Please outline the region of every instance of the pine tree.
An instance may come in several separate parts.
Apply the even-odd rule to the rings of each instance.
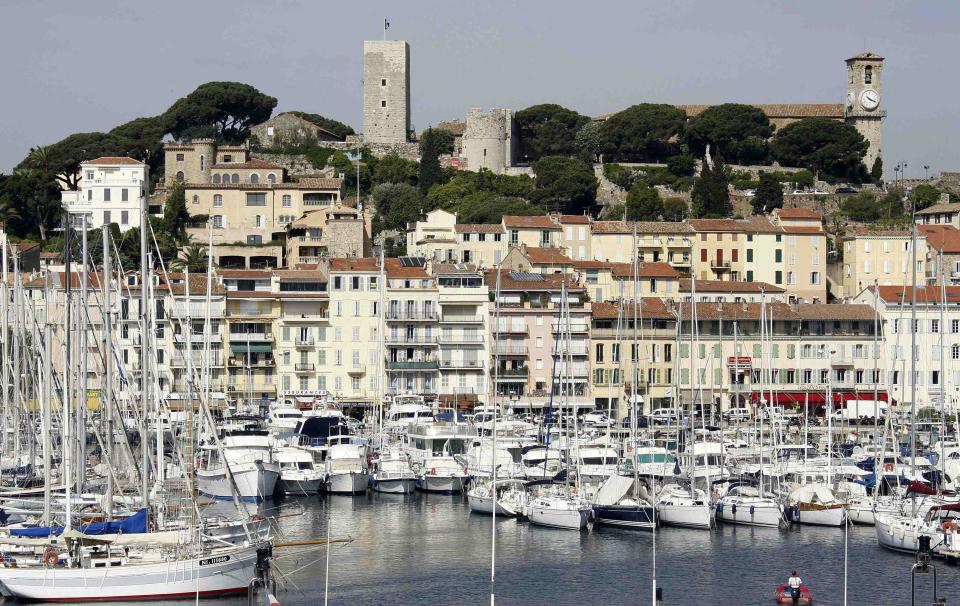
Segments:
[[[431,186],[441,182],[443,176],[439,160],[440,150],[437,144],[437,139],[434,135],[433,129],[429,128],[423,135],[420,144],[421,158],[420,156],[419,185],[424,194],[429,190]]]

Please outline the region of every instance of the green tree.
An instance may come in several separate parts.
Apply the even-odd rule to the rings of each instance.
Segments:
[[[719,161],[715,161],[712,170],[707,162],[703,163],[700,176],[695,180],[691,195],[692,199],[692,215],[698,218],[724,218],[732,215],[733,210],[729,195],[727,176],[724,165]]]
[[[803,167],[819,173],[821,179],[829,180],[842,179],[860,182],[866,177],[865,168],[862,161],[869,144],[851,124],[825,118],[806,118],[788,125],[777,132],[771,143],[771,151],[774,158],[784,166]]]
[[[367,162],[365,158],[357,161],[351,161],[343,151],[336,151],[329,157],[328,164],[333,167],[336,174],[344,176],[346,190],[348,195],[355,195],[357,187],[357,164],[359,161],[359,174],[361,195],[365,194],[370,192],[372,177],[371,172],[371,165]]]
[[[299,111],[290,111],[289,113],[308,121],[326,130],[342,139],[349,135],[355,134],[354,129],[343,123],[333,119],[327,118],[321,115]]]
[[[185,231],[186,225],[190,218],[187,208],[184,186],[181,182],[176,182],[170,189],[167,196],[164,207],[164,213],[163,217],[166,230],[176,242],[181,243],[187,240]]]
[[[518,111],[514,116],[519,136],[519,158],[531,163],[548,156],[569,156],[576,154],[575,136],[580,129],[591,120],[575,111],[556,104],[539,104]]]
[[[681,154],[668,158],[667,163],[667,168],[670,173],[678,177],[694,176],[696,167],[695,158],[688,154]]]
[[[61,189],[52,172],[40,166],[32,168],[19,168],[3,180],[3,189],[0,195],[6,208],[7,228],[15,236],[26,237],[33,233],[38,236],[41,243],[46,243],[51,230],[60,226],[62,222]]]
[[[663,215],[664,207],[658,191],[642,182],[638,182],[632,187],[628,193],[626,204],[626,220],[657,220]]]
[[[668,197],[663,200],[663,221],[677,222],[684,221],[687,217],[689,213],[688,203],[683,198],[675,197]]]
[[[536,188],[533,193],[532,200],[551,210],[560,210],[572,214],[581,214],[595,205],[598,183],[591,166],[583,161],[574,158],[555,156],[549,156],[540,159],[532,166],[536,175],[535,184]]]
[[[248,137],[250,127],[268,119],[277,103],[277,99],[261,92],[251,85],[235,82],[209,82],[201,85],[191,93],[175,102],[162,116],[171,134],[178,140],[201,137],[213,137],[222,142],[239,143]]]
[[[208,264],[208,258],[206,246],[197,242],[192,242],[180,250],[179,255],[171,264],[171,268],[176,271],[182,271],[187,268],[192,272],[206,272]]]
[[[372,175],[372,181],[374,185],[385,183],[406,183],[412,185],[416,185],[418,180],[419,165],[415,162],[404,159],[395,154],[391,153],[380,158]]]
[[[857,194],[846,198],[841,205],[841,210],[844,215],[855,221],[864,222],[872,222],[878,220],[882,216],[880,207],[877,202],[875,194],[871,192],[861,192]]]
[[[431,210],[424,207],[424,199],[420,189],[408,184],[398,183],[396,184],[381,184],[374,187],[371,193],[371,198],[376,210],[376,220],[375,231],[392,230],[405,231],[407,223],[416,222],[422,213]]]
[[[941,193],[940,189],[928,184],[920,184],[913,189],[910,195],[910,200],[917,211],[922,210],[938,203]]]
[[[768,213],[775,209],[782,208],[783,204],[783,188],[780,182],[776,178],[769,174],[765,173],[761,173],[759,177],[759,184],[751,201],[752,208],[755,214],[761,214]]]
[[[711,145],[711,151],[719,154],[726,161],[741,164],[746,164],[755,161],[754,154],[741,154],[740,145],[749,140],[765,140],[772,135],[773,129],[766,114],[758,108],[748,105],[732,103],[728,103],[709,107],[689,120],[684,128],[684,138],[693,153],[699,156],[704,155],[707,145]]]
[[[516,197],[503,196],[489,191],[479,191],[465,197],[458,206],[458,221],[462,223],[483,223],[487,224],[500,223],[503,215],[540,215],[544,212],[543,208]]]
[[[620,164],[612,163],[607,163],[603,165],[603,173],[605,178],[616,185],[625,190],[630,190],[638,175],[636,171]]]
[[[420,145],[421,153],[425,142],[438,154],[452,154],[454,149],[454,136],[449,130],[442,128],[434,128],[430,127],[421,134]]]
[[[423,192],[427,192],[433,184],[441,183],[443,179],[443,173],[439,161],[443,136],[435,134],[434,129],[429,129],[423,133],[420,143],[420,149],[421,155],[420,160],[419,181],[420,187]]]
[[[881,186],[883,179],[883,164],[881,156],[877,156],[872,165],[870,172],[870,177],[873,183]]]
[[[602,130],[604,154],[612,154],[613,159],[624,161],[647,161],[664,159],[673,153],[675,148],[669,141],[680,133],[686,119],[686,114],[681,110],[671,105],[646,103],[632,106],[610,117],[603,123]]]
[[[574,137],[574,146],[581,158],[589,162],[599,162],[603,148],[602,125],[600,122],[591,120],[583,125],[576,133]]]
[[[619,220],[624,220],[625,214],[625,204],[618,204],[613,206],[607,207],[602,217],[603,220],[608,220],[612,221]]]

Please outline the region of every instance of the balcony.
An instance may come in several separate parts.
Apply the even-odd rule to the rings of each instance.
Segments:
[[[530,374],[526,367],[521,367],[519,368],[501,368],[491,372],[495,375],[497,382],[514,382],[518,381],[525,382]]]
[[[723,272],[731,270],[731,262],[718,259],[712,259],[710,262],[710,266],[713,271],[718,272]]]
[[[356,376],[364,375],[366,372],[366,365],[361,364],[350,367],[347,371],[347,375]]]
[[[852,355],[847,353],[833,353],[830,358],[831,366],[838,367],[853,367],[854,365]]]
[[[565,355],[582,356],[588,355],[588,349],[585,342],[572,342],[574,343],[564,344],[562,342],[558,349],[558,355],[565,356]]]
[[[585,322],[552,322],[552,331],[555,333],[567,332],[568,330],[572,333],[589,333],[591,326]]]
[[[295,372],[299,374],[302,373],[309,373],[315,371],[315,365],[312,363],[295,363]]]
[[[494,335],[505,334],[527,334],[528,329],[525,323],[503,323],[495,326],[493,331]]]
[[[529,349],[525,343],[520,344],[510,343],[495,343],[493,347],[493,353],[497,355],[510,356],[524,356],[528,355]]]
[[[266,383],[262,381],[255,381],[248,383],[244,381],[238,380],[236,381],[228,381],[227,386],[227,390],[230,392],[251,392],[255,394],[258,393],[274,393],[276,390],[276,386],[272,383]]]
[[[438,370],[438,363],[435,359],[430,361],[387,361],[386,366],[387,370]]]
[[[297,338],[295,342],[295,347],[299,349],[308,348],[312,348],[315,344],[315,340],[311,337],[304,338]]]
[[[309,323],[326,322],[329,318],[329,309],[322,309],[319,313],[303,314],[284,314],[283,318],[282,318],[285,323],[301,323],[299,322]]]
[[[170,359],[170,366],[179,368],[187,366],[187,355],[176,350]],[[224,367],[222,355],[222,350],[210,351],[210,363],[211,367]],[[190,360],[194,368],[199,370],[204,363],[205,357],[204,352],[197,351],[190,356]]]
[[[180,300],[174,300],[171,312],[172,317],[183,318],[190,317],[196,320],[202,319],[207,316],[207,306],[205,302],[192,301],[188,302]],[[221,318],[224,314],[225,306],[223,301],[211,301],[209,314],[211,318]]]
[[[263,368],[274,367],[276,363],[273,358],[263,358],[251,361],[247,361],[246,356],[241,355],[241,357],[230,357],[228,360],[228,365],[232,367]]]
[[[483,361],[479,360],[467,360],[445,359],[440,360],[440,368],[445,369],[464,369],[483,370]]]
[[[392,334],[388,333],[385,338],[385,343],[390,344],[431,345],[436,345],[437,340],[433,334],[427,334],[420,332],[416,332],[413,334]]]
[[[251,332],[237,333],[231,332],[229,337],[230,341],[258,343],[268,343],[273,341],[272,333],[262,332]]]
[[[206,338],[211,342],[218,342],[222,341],[222,336],[218,330],[215,330],[207,338],[202,333],[198,333],[194,332],[189,335],[193,344],[202,344]],[[187,334],[174,334],[174,342],[179,343],[186,343],[187,339]]]
[[[479,315],[471,315],[445,314],[440,318],[440,322],[445,323],[471,324],[483,322],[483,317]]]
[[[691,267],[691,260],[689,256],[680,258],[675,258],[669,261],[669,264],[674,267]]]
[[[388,309],[386,315],[386,320],[401,321],[436,321],[438,317],[437,311],[431,310],[422,310]]]

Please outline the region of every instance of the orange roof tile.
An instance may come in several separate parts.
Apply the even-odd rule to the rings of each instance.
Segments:
[[[253,158],[241,163],[235,163],[215,164],[211,166],[211,169],[230,169],[234,168],[243,169],[282,169],[282,166],[257,158]],[[222,150],[226,148],[221,148]]]
[[[427,273],[424,267],[416,266],[402,266],[400,260],[396,258],[387,258],[384,261],[386,275],[391,278],[427,278],[431,277]]]
[[[129,157],[105,156],[83,162],[80,164],[99,165],[143,165],[143,162],[134,159]]]
[[[456,233],[503,233],[503,228],[502,224],[455,224],[454,229]]]
[[[521,252],[533,265],[573,265],[573,260],[568,257],[558,248],[549,248],[527,247]]]
[[[370,257],[364,258],[333,258],[329,259],[329,271],[334,272],[377,272],[380,270],[377,259]]]
[[[779,217],[783,219],[811,219],[821,220],[822,216],[820,213],[811,209],[801,208],[782,208],[776,211],[776,212]]]
[[[913,300],[913,294],[910,286],[879,286],[879,297],[887,303],[911,305]],[[937,285],[916,287],[916,301],[920,304],[940,304],[942,300],[941,295],[941,287]],[[947,304],[960,304],[960,286],[944,286]],[[866,289],[873,292],[874,287],[872,286]]]
[[[590,224],[590,218],[584,215],[560,215],[559,220],[560,224]]]
[[[767,293],[772,293],[776,294],[785,292],[785,289],[774,285],[762,282],[729,281],[711,280],[697,280],[695,284],[697,292],[726,293],[758,293],[762,290]],[[690,279],[684,278],[679,280],[679,291],[684,292],[689,292],[691,287]]]
[[[643,297],[639,307],[629,302],[623,304],[623,318],[632,319],[636,315],[645,319],[671,319],[676,318],[661,298]],[[595,302],[591,304],[592,319],[616,319],[619,314],[619,304],[606,302]]]
[[[956,254],[960,253],[960,230],[951,225],[918,225],[917,228],[919,233],[925,236],[929,247],[938,251],[949,254]]]
[[[517,216],[505,215],[503,218],[503,225],[509,228],[551,229],[554,230],[561,230],[560,226],[548,217],[543,215],[523,216]]]
[[[646,262],[638,264],[637,273],[640,278],[651,277],[677,278],[679,275],[674,268],[667,263],[661,262]],[[634,274],[632,263],[611,263],[613,277],[618,278],[632,278]]]

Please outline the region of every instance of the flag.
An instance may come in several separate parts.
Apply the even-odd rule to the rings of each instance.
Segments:
[[[384,30],[385,30],[389,29],[390,25],[389,20],[388,22],[387,18],[384,18]]]

